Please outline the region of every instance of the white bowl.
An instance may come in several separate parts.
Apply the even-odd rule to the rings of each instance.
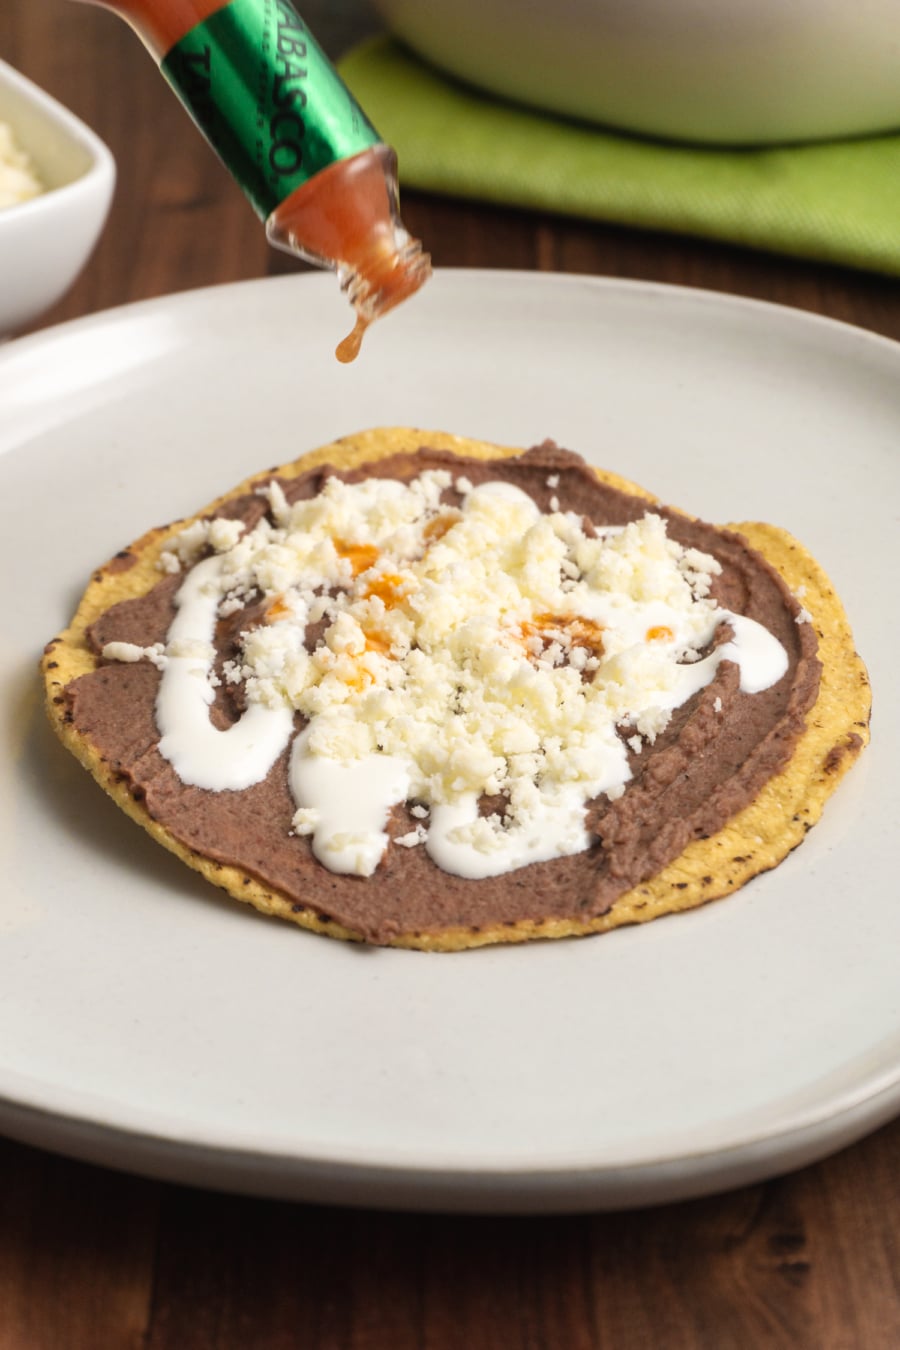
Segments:
[[[66,292],[90,256],[106,220],[115,181],[114,159],[105,144],[77,117],[9,65],[0,60],[0,121],[10,124],[17,147],[25,151],[46,190],[30,200],[0,209],[0,337],[7,336],[34,320]]]
[[[706,143],[758,144],[843,137],[900,128],[900,50],[897,0],[867,0],[864,5],[832,0],[451,0],[372,0],[392,31],[435,65],[483,89],[548,110],[643,134]]]

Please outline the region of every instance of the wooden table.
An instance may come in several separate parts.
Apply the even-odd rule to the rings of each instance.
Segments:
[[[900,1346],[900,1120],[832,1159],[787,1177],[718,1197],[630,1213],[534,1219],[438,1217],[359,1212],[231,1197],[121,1175],[0,1140],[0,1350],[164,1350],[301,1347],[305,1350],[554,1350],[808,1347],[812,1350],[880,1350]],[[298,265],[268,248],[256,218],[196,135],[128,29],[108,14],[60,0],[7,0],[0,10],[0,54],[72,108],[108,142],[118,161],[119,182],[109,224],[95,255],[71,292],[37,327],[146,297],[289,270]],[[675,238],[406,193],[403,214],[440,264],[556,270],[654,279],[739,293],[806,308],[900,338],[900,284],[888,279]],[[375,24],[353,0],[329,5],[307,3],[304,13],[332,51]]]

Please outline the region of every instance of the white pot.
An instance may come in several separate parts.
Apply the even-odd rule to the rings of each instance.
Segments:
[[[710,143],[752,144],[843,137],[900,128],[900,0],[642,0],[386,0],[372,0],[388,26],[414,50],[444,70],[480,88],[543,109],[646,135]]]

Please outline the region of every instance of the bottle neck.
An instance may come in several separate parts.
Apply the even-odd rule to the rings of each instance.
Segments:
[[[419,242],[406,231],[399,214],[395,153],[381,142],[359,154],[332,164],[282,203],[266,223],[269,242],[311,262],[336,269],[340,284],[357,313],[356,329],[337,351],[341,360],[352,360],[368,325],[417,291],[431,275],[430,260]]]

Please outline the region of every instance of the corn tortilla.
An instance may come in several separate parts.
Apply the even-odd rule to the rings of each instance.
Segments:
[[[805,548],[780,527],[745,521],[723,527],[740,533],[779,573],[793,593],[801,595],[817,635],[823,670],[818,696],[786,768],[769,780],[751,803],[708,838],[696,840],[651,880],[624,893],[605,914],[590,919],[556,918],[398,934],[389,945],[447,952],[486,945],[591,934],[693,908],[736,891],[754,876],[777,865],[801,840],[821,815],[824,804],[869,738],[870,692],[866,670],[855,649],[845,612],[826,575]],[[56,734],[122,810],[183,861],[232,896],[264,912],[333,937],[354,940],[360,935],[271,889],[240,868],[215,862],[171,837],[66,715],[65,687],[102,664],[87,642],[88,626],[114,604],[147,594],[160,580],[159,556],[175,532],[191,522],[187,520],[150,531],[94,573],[70,625],[48,645],[42,660],[48,714]],[[516,456],[523,451],[438,432],[401,428],[380,428],[348,436],[284,466],[257,474],[190,518],[206,516],[232,498],[258,489],[276,475],[288,479],[325,464],[348,470],[400,453],[412,453],[423,444],[460,457],[488,459]],[[596,468],[596,476],[605,484],[655,503],[655,496],[616,474]]]

